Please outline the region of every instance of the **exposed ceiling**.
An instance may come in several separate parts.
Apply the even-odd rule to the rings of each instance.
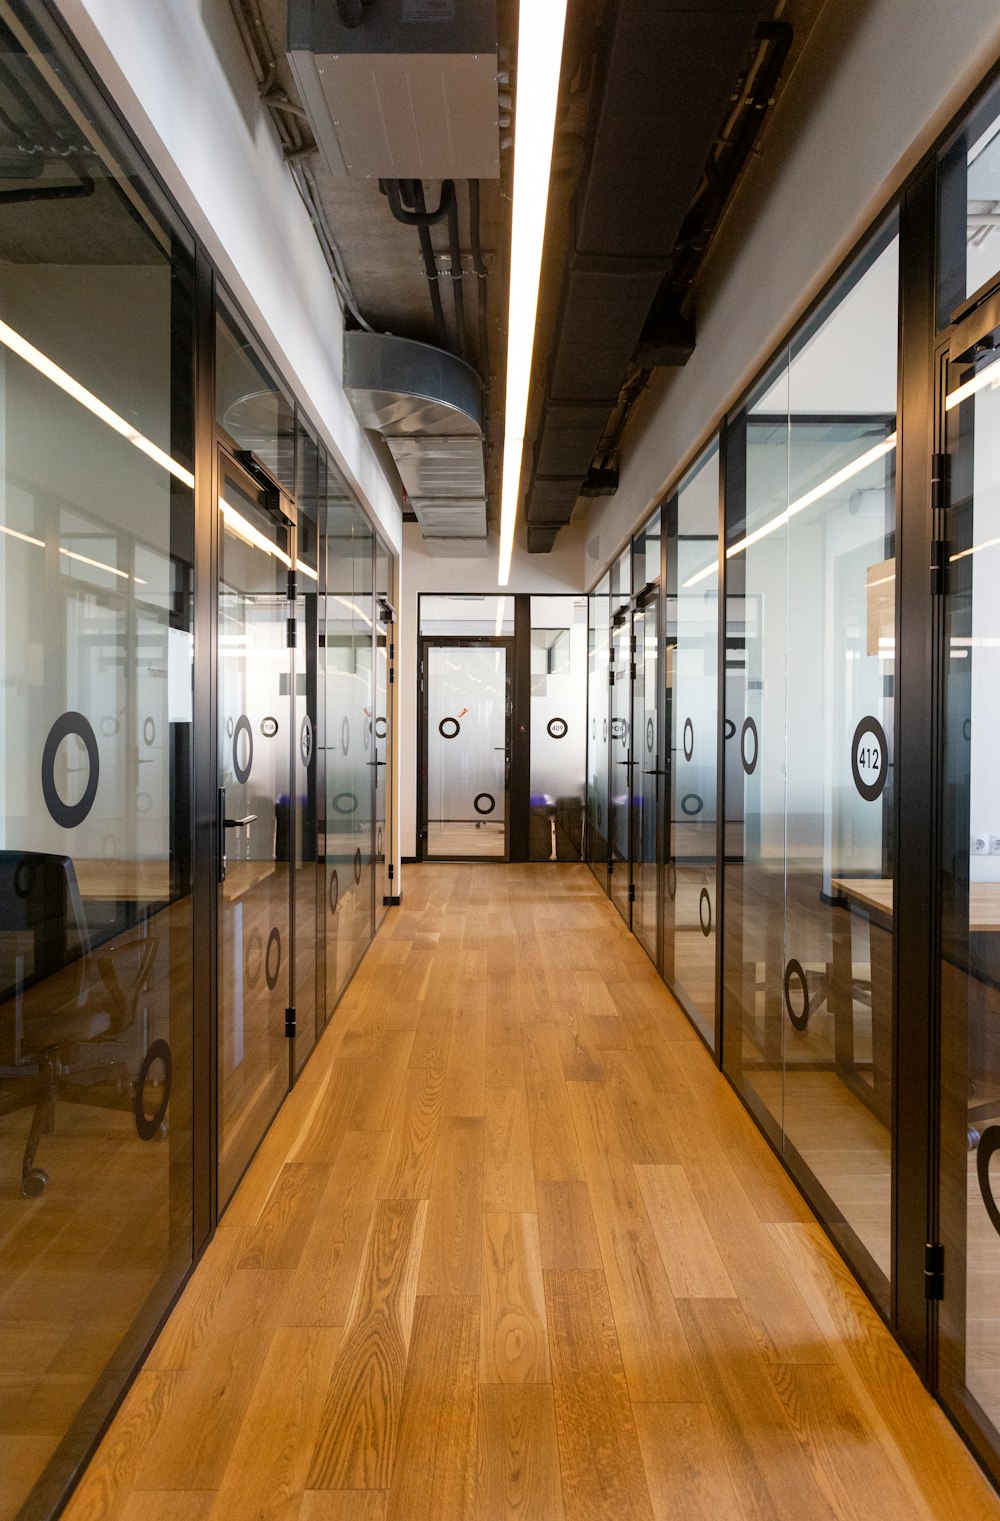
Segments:
[[[576,451],[578,458],[560,484],[559,523],[585,515],[588,498],[577,494],[592,463],[607,471],[589,478],[591,496],[613,491],[630,409],[657,363],[683,363],[696,337],[697,269],[717,225],[731,206],[749,154],[762,151],[761,124],[787,80],[825,0],[689,0],[682,6],[659,0],[570,0],[568,15],[522,487],[527,489],[526,516],[539,520],[528,545],[539,552],[551,548],[558,529],[536,505],[535,435],[541,452],[553,408],[552,369],[561,357],[563,394],[573,377],[573,345],[560,357],[561,324],[572,301],[571,271],[588,207],[620,223],[644,194],[662,237],[685,236],[684,257],[659,250],[660,296],[637,349],[638,328],[606,371]],[[498,0],[500,178],[478,180],[480,233],[485,279],[475,271],[470,182],[456,180],[464,318],[459,332],[448,218],[428,228],[444,322],[436,322],[417,227],[396,221],[377,181],[334,174],[318,151],[286,53],[288,0],[230,0],[258,79],[348,311],[348,323],[463,352],[482,379],[489,528],[498,526],[504,388],[505,308],[512,152],[505,93],[513,93],[517,0]],[[781,20],[781,72],[776,81],[763,70],[769,51],[753,41],[753,24]],[[613,265],[649,263],[649,248],[632,248],[613,224],[606,258]],[[583,336],[609,314],[599,281],[576,329]],[[443,192],[440,180],[398,183],[436,208]],[[687,45],[693,12],[702,16],[702,35],[688,50],[689,81],[673,56]],[[624,90],[602,118],[611,75],[624,63]],[[631,113],[629,92],[645,90],[647,106]],[[746,38],[714,57],[735,34],[738,11]],[[577,373],[586,381],[588,359],[581,349]],[[609,154],[605,137],[613,125],[618,146]],[[657,57],[641,56],[653,33]],[[694,205],[697,212],[694,234],[684,212]],[[564,413],[560,421],[572,431],[579,419]],[[622,167],[621,186],[615,184],[615,152]],[[702,124],[692,132],[690,117],[701,109]],[[631,199],[614,209],[623,185]],[[643,290],[657,291],[645,268]],[[485,289],[485,322],[477,308]],[[640,167],[651,166],[644,190]],[[710,79],[714,104],[704,105]],[[742,133],[744,154],[732,151]]]

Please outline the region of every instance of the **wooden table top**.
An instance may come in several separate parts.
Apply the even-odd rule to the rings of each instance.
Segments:
[[[893,883],[891,879],[859,878],[838,878],[831,881],[832,888],[866,909],[891,919],[893,915]],[[1000,933],[1000,883],[973,883],[970,887],[970,931],[980,933]]]

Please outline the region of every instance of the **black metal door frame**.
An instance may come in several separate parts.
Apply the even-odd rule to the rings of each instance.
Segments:
[[[460,861],[479,864],[504,863],[521,858],[512,855],[512,817],[511,800],[514,789],[514,743],[516,638],[510,636],[444,635],[419,635],[417,670],[418,708],[418,810],[416,843],[418,863]],[[451,648],[479,646],[505,650],[505,744],[506,748],[504,806],[505,849],[503,856],[431,856],[427,852],[428,808],[428,696],[427,653],[430,648]]]

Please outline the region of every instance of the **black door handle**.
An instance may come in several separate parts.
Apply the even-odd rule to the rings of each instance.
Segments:
[[[257,820],[258,816],[255,814],[249,814],[239,819],[223,818],[224,828],[244,827]]]

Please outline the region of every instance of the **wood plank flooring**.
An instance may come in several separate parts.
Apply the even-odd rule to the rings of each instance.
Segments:
[[[392,910],[64,1515],[71,1521],[231,1521],[816,1521],[1000,1521],[997,1497],[864,1298],[641,951],[584,867],[468,865],[408,868],[403,908]]]

